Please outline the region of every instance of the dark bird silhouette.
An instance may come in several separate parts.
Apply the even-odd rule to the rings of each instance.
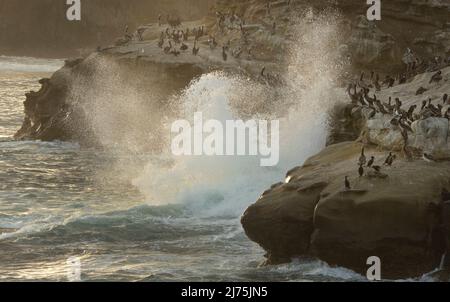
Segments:
[[[436,82],[438,83],[443,79],[442,75],[442,71],[439,70],[439,71],[434,74],[431,78],[429,84],[434,83],[432,82]]]
[[[447,104],[448,96],[449,95],[445,94],[443,96],[443,104],[446,105]]]
[[[196,46],[196,42],[195,40],[194,45],[192,49],[192,51],[193,55],[197,55],[199,53],[199,49],[201,48],[197,47]]]
[[[188,49],[188,46],[185,44],[183,42],[180,48],[180,50],[185,51]]]
[[[347,175],[346,177],[345,175],[345,189],[347,190],[351,190],[351,187],[350,182]]]
[[[427,102],[425,99],[422,103],[422,105],[421,110],[425,109],[426,105],[427,107]]]
[[[393,156],[392,152],[390,152],[384,163],[384,165],[389,165],[390,162],[392,157],[393,157]]]
[[[375,165],[377,166],[372,166],[372,170],[373,168],[376,172],[380,173],[381,171],[381,166],[379,166]]]
[[[224,61],[227,61],[228,56],[225,49],[225,45],[222,49],[222,56]]]
[[[364,169],[362,165],[360,165],[358,171],[360,177],[362,177],[364,174]]]
[[[361,153],[358,164],[361,165],[365,165],[366,163],[366,159],[364,146],[361,151]]]
[[[429,154],[425,153],[423,153],[423,155],[422,159],[428,162],[435,162],[435,161],[434,157]]]
[[[416,91],[416,95],[421,95],[428,90],[422,87],[418,87],[420,88]]]
[[[367,164],[367,167],[370,167],[368,168],[372,167],[373,163],[374,165],[375,157],[373,156],[371,156],[371,158]]]
[[[388,157],[388,159],[387,159],[385,164],[388,166],[392,166],[393,163],[396,158],[396,155],[391,155],[393,156]]]
[[[407,115],[410,120],[413,120],[413,114],[415,110],[417,107],[417,105],[412,105],[411,107],[410,105],[409,111],[408,109]]]
[[[171,47],[172,49],[172,44],[170,40],[169,42],[169,46],[167,46],[164,48],[164,52],[167,54],[170,53]]]

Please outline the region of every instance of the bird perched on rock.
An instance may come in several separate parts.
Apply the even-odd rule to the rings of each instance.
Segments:
[[[193,55],[197,55],[199,53],[199,49],[201,48],[197,47],[196,46],[196,41],[194,41],[194,45],[192,49],[192,51]]]
[[[223,46],[222,51],[222,56],[224,61],[227,61],[228,56],[226,52],[225,46]]]
[[[266,68],[264,65],[260,73],[260,76],[263,77],[265,76],[265,72]]]
[[[371,156],[371,158],[367,164],[367,167],[370,167],[368,168],[372,167],[373,163],[374,164],[375,157],[373,156]]]
[[[345,189],[347,190],[351,190],[351,187],[350,182],[347,175],[346,177],[345,175]]]
[[[185,51],[188,49],[188,46],[185,44],[183,42],[180,48],[180,50]]]
[[[366,163],[365,148],[363,147],[361,151],[361,155],[358,162],[359,165],[365,165]]]
[[[390,156],[386,159],[385,165],[390,166],[392,166],[393,163],[396,158],[396,155],[395,154]]]
[[[443,105],[446,105],[447,103],[447,101],[450,101],[450,100],[448,100],[448,95],[446,94],[444,94],[443,97]]]
[[[375,165],[377,166],[372,166],[372,169],[374,169],[374,171],[380,173],[381,171],[381,166]]]
[[[423,155],[422,159],[427,162],[435,162],[435,160],[433,156],[429,154],[425,153],[423,153]]]
[[[168,54],[168,52],[169,54],[172,47],[172,44],[170,40],[169,42],[169,46],[166,46],[164,49],[164,53]]]
[[[413,120],[413,114],[417,107],[417,105],[412,105],[411,107],[410,105],[409,111],[408,109],[407,115],[410,120]]]
[[[384,163],[384,165],[389,165],[389,164],[391,161],[391,159],[393,156],[392,152],[390,152]]]
[[[422,105],[421,110],[425,109],[426,105],[427,107],[427,102],[425,99],[423,102],[422,100]]]
[[[358,171],[360,177],[362,177],[364,174],[364,170],[363,165],[360,165]]]
[[[421,87],[416,91],[416,95],[420,95],[427,91],[428,90],[422,87]]]
[[[443,79],[442,75],[442,71],[440,70],[434,74],[431,78],[429,84],[434,83],[432,82],[436,82],[438,83]]]

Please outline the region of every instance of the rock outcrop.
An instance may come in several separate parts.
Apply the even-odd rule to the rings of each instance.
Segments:
[[[98,46],[112,41],[114,37],[123,33],[127,24],[131,30],[140,25],[157,21],[160,13],[163,17],[164,22],[167,14],[180,15],[183,20],[195,20],[207,15],[215,0],[97,0],[81,1],[81,21],[69,22],[66,18],[66,12],[69,7],[64,0],[60,1],[48,0],[33,1],[23,0],[0,0],[0,54],[10,55],[54,57],[77,56],[90,52]]]
[[[383,267],[383,277],[391,278],[418,276],[435,268],[443,252],[442,238],[436,235],[439,225],[436,210],[441,202],[449,199],[450,184],[449,139],[449,121],[443,116],[425,116],[426,112],[415,111],[416,116],[406,139],[392,113],[384,114],[369,106],[341,102],[331,114],[328,147],[305,162],[303,166],[289,171],[285,182],[273,185],[242,217],[242,223],[248,237],[262,246],[267,252],[267,263],[288,262],[293,256],[314,255],[328,262],[365,272],[367,256],[380,256]],[[143,25],[137,31],[117,40],[114,46],[102,47],[85,58],[66,62],[66,66],[47,79],[41,80],[42,90],[28,94],[25,103],[25,121],[16,135],[17,139],[72,140],[95,146],[99,139],[91,127],[89,110],[98,93],[79,99],[84,90],[114,72],[115,85],[130,87],[144,95],[159,95],[142,111],[152,113],[151,124],[160,125],[168,111],[168,96],[183,89],[195,77],[212,70],[219,70],[242,74],[262,82],[268,86],[282,86],[286,81],[282,75],[288,68],[286,59],[300,29],[296,25],[299,15],[307,21],[320,11],[339,11],[338,26],[344,42],[337,46],[352,65],[364,69],[372,69],[381,73],[404,70],[402,59],[406,47],[410,47],[425,61],[437,55],[448,58],[448,12],[450,5],[447,1],[395,0],[383,3],[383,22],[369,23],[360,15],[365,15],[367,7],[365,1],[342,0],[334,1],[272,1],[269,9],[265,0],[217,1],[215,6],[219,13],[201,20],[183,23],[181,28],[190,28],[191,38],[183,41],[187,50],[176,49],[161,37],[173,35],[170,28],[168,34],[161,34],[167,27],[154,24]],[[446,67],[440,83],[430,83],[431,72],[421,73],[403,84],[375,92],[379,100],[386,102],[389,97],[402,99],[404,111],[413,104],[420,107],[424,98],[435,103],[449,90],[450,68]],[[363,145],[367,156],[374,156],[378,170],[366,167],[363,176],[358,177],[358,161]],[[383,162],[390,151],[398,155],[392,166],[384,167]],[[118,113],[113,121],[120,125],[131,121]],[[350,176],[351,190],[344,187],[344,176]],[[104,84],[99,94],[117,89]],[[421,158],[425,152],[435,160],[426,161]],[[114,71],[103,67],[110,65],[118,66]],[[203,32],[194,40],[194,30]],[[76,95],[72,92],[81,82]],[[151,145],[158,146],[157,137]]]
[[[288,172],[285,182],[277,184],[265,192],[257,202],[248,208],[242,218],[242,224],[249,238],[258,243],[267,251],[267,263],[271,264],[290,261],[293,257],[313,255],[329,263],[347,267],[364,274],[367,268],[366,261],[370,256],[379,256],[382,262],[383,278],[402,278],[419,276],[438,267],[445,247],[447,233],[439,235],[441,223],[435,209],[450,199],[450,151],[448,110],[450,103],[444,103],[443,94],[450,89],[450,67],[442,68],[442,79],[437,83],[429,82],[434,72],[419,74],[402,84],[370,92],[366,99],[374,94],[387,105],[389,96],[401,100],[403,110],[416,106],[410,113],[414,118],[409,130],[407,125],[399,126],[399,117],[392,112],[381,113],[374,105],[354,103],[338,104],[330,116],[330,132],[327,148],[309,159],[303,165]],[[373,156],[375,160],[371,167],[363,166],[363,175],[359,176],[358,165],[363,147],[367,161]],[[430,103],[441,109],[441,113],[427,113]],[[384,165],[390,152],[395,158],[392,165]],[[347,189],[344,184],[345,175],[350,178],[351,189]],[[417,95],[417,87],[425,87],[427,92]],[[425,108],[420,109],[425,99]]]
[[[267,251],[268,263],[280,263],[302,255],[314,255],[329,263],[347,267],[364,274],[367,269],[366,260],[371,256],[377,256],[381,258],[383,278],[400,278],[418,276],[437,268],[443,251],[437,238],[433,242],[432,233],[438,222],[429,210],[431,204],[440,204],[443,193],[450,191],[450,162],[428,163],[421,160],[409,161],[403,158],[398,159],[392,167],[386,167],[378,174],[368,167],[364,177],[357,176],[357,165],[363,143],[347,142],[329,146],[324,150],[306,161],[304,165],[288,172],[285,183],[277,184],[263,194],[260,200],[248,208],[242,218],[242,224],[249,238],[258,243]],[[366,147],[366,155],[376,157],[375,165],[382,165],[387,154],[374,147]],[[344,186],[344,176],[349,176],[352,189],[346,190]]]

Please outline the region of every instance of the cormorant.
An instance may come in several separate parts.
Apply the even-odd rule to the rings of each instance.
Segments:
[[[201,48],[197,47],[196,46],[196,41],[194,41],[194,45],[192,50],[193,54],[193,55],[197,55],[199,53],[199,49]]]
[[[422,156],[423,160],[424,160],[428,162],[435,162],[435,159],[430,154],[424,153],[423,154],[423,158]]]
[[[370,167],[368,168],[372,167],[373,163],[374,165],[375,157],[373,156],[371,156],[371,158],[367,164],[367,167]]]
[[[169,53],[172,47],[172,44],[170,40],[169,42],[169,46],[166,46],[164,49],[164,51],[167,55]]]
[[[365,165],[366,163],[366,159],[364,146],[361,151],[361,156],[360,156],[358,164],[361,165]]]
[[[440,83],[439,82],[443,79],[442,75],[442,71],[439,70],[439,71],[432,76],[429,83],[430,84],[434,82]]]
[[[185,51],[188,49],[188,46],[185,44],[183,42],[180,48],[180,50]]]
[[[345,176],[345,189],[347,190],[351,190],[351,186],[349,181],[348,176]]]
[[[224,61],[227,61],[228,56],[227,55],[225,48],[225,46],[223,46],[222,49],[222,56]]]

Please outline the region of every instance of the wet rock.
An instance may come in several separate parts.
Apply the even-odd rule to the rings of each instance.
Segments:
[[[288,262],[293,257],[303,255],[314,255],[329,263],[350,268],[363,274],[367,268],[366,261],[369,256],[380,256],[383,266],[383,278],[398,278],[418,276],[435,268],[440,259],[429,241],[430,229],[438,222],[429,216],[427,208],[430,203],[439,204],[442,200],[441,192],[450,189],[450,162],[428,163],[422,160],[410,161],[399,159],[395,162],[393,167],[386,167],[379,173],[369,171],[364,177],[358,177],[356,165],[362,145],[358,143],[348,142],[329,146],[317,155],[309,159],[303,167],[291,172],[290,176],[305,181],[298,181],[299,188],[296,192],[286,188],[286,185],[281,186],[264,196],[248,209],[242,217],[242,224],[249,238],[261,245],[267,252],[268,263]],[[366,154],[376,158],[376,163],[381,165],[386,154],[366,145]],[[344,178],[349,175],[353,190],[344,190]]]

